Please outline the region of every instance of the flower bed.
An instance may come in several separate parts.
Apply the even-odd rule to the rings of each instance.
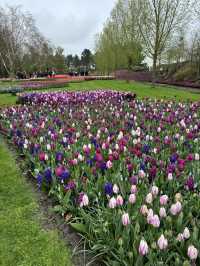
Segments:
[[[50,81],[44,80],[46,81],[39,81],[23,82],[19,85],[26,90],[38,90],[42,89],[57,88],[63,88],[68,86],[68,80],[48,80]]]
[[[97,80],[112,80],[115,78],[112,76],[71,76],[73,77],[69,76],[66,75],[66,77],[60,78],[54,78],[47,80],[41,80],[29,81],[21,82],[20,85],[23,88],[27,90],[31,90],[33,89],[35,90],[53,88],[58,88],[67,87],[70,81],[71,83],[75,82],[79,82]]]
[[[55,210],[60,212],[71,225],[84,235],[92,252],[98,255],[106,265],[191,265],[200,264],[199,254],[200,244],[200,196],[199,192],[200,178],[199,147],[200,135],[200,103],[180,103],[171,101],[134,99],[134,95],[110,91],[95,91],[97,92],[45,93],[38,93],[26,94],[22,96],[24,106],[5,109],[0,115],[0,128],[5,129],[12,142],[28,161],[32,172],[36,179],[40,188],[47,191],[58,203]]]

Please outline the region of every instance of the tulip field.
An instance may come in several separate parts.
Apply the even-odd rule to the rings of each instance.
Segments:
[[[55,208],[71,226],[84,236],[89,250],[103,265],[115,266],[150,265],[200,265],[200,124],[200,102],[181,102],[173,100],[151,99],[139,99],[130,93],[107,90],[97,90],[86,92],[61,92],[27,93],[20,96],[23,105],[8,107],[1,110],[0,117],[0,128],[8,137],[19,153],[24,156],[32,175],[36,180],[39,189],[48,193],[56,202]]]

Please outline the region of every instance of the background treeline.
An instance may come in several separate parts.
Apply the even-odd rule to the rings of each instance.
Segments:
[[[25,12],[19,7],[8,7],[4,8],[0,7],[0,76],[15,76],[17,72],[24,72],[27,74],[37,72],[46,72],[51,69],[59,73],[64,73],[69,72],[78,74],[93,71],[98,74],[110,74],[119,69],[127,69],[136,71],[143,70],[148,71],[147,63],[152,66],[154,78],[159,74],[165,78],[173,78],[177,80],[190,79],[200,80],[200,0],[118,0],[113,9],[110,16],[106,22],[101,33],[96,36],[94,54],[88,49],[84,49],[80,56],[70,54],[66,56],[62,47],[56,47],[40,33],[31,14]]]
[[[39,31],[31,14],[23,12],[21,8],[16,6],[14,7],[8,7],[4,8],[0,7],[0,72],[1,76],[15,76],[15,73],[24,71],[27,73],[32,73],[38,71],[47,71],[48,68],[54,67],[60,69],[64,69],[64,56],[63,54],[64,50],[60,47],[56,47],[51,44]]]
[[[39,73],[39,75],[48,74],[48,71],[52,71],[59,73],[65,73],[69,71],[79,71],[83,69],[85,72],[93,63],[93,56],[90,50],[84,49],[80,57],[77,55],[73,56],[71,55],[65,56],[63,47],[55,46],[41,34],[35,23],[34,19],[30,13],[23,11],[21,7],[17,6],[9,6],[5,8],[0,7],[0,77],[15,77],[17,73],[19,73],[28,77],[35,73]]]
[[[118,0],[109,17],[101,33],[97,35],[96,39],[95,54],[95,59],[97,70],[103,74],[107,74],[119,69],[146,70],[145,62],[152,64],[153,73],[156,75],[158,69],[165,77],[174,75],[178,78],[190,77],[193,78],[200,76],[200,0],[193,1],[189,0]]]
[[[94,55],[92,53],[89,49],[84,49],[81,54],[81,56],[79,56],[76,54],[74,55],[70,54],[65,57],[65,62],[66,68],[69,73],[76,73],[80,74],[87,73],[90,71],[94,71],[95,69],[94,59]]]

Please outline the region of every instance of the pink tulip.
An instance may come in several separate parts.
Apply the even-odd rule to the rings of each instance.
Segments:
[[[85,193],[82,197],[82,200],[80,204],[80,207],[87,206],[89,204],[89,200],[87,195]]]
[[[140,209],[140,213],[145,216],[146,215],[148,214],[148,209],[146,205],[142,205]]]
[[[191,244],[188,248],[187,254],[190,259],[192,260],[196,260],[198,256],[198,250],[192,245]]]
[[[102,149],[105,150],[106,150],[106,143],[103,143],[102,145]]]
[[[184,241],[184,237],[183,234],[179,233],[177,237],[177,241],[182,242],[180,241]]]
[[[154,214],[152,209],[149,209],[147,215],[147,221],[150,225],[151,223],[151,219],[153,218]]]
[[[128,213],[124,213],[122,216],[122,223],[125,227],[126,226],[130,224],[130,220],[129,215]]]
[[[189,239],[190,237],[190,232],[188,228],[186,227],[183,232],[183,235],[184,239]]]
[[[117,204],[117,206],[122,206],[124,202],[124,201],[121,195],[118,195],[116,200]]]
[[[153,215],[150,219],[150,223],[153,227],[158,228],[160,225],[160,220],[158,216],[159,215]]]
[[[118,194],[119,190],[119,188],[115,183],[113,186],[113,192],[114,194]]]
[[[145,201],[146,199],[146,203],[151,204],[153,201],[153,197],[151,193],[147,194]]]
[[[103,161],[103,157],[101,153],[96,152],[96,156],[95,154],[96,160],[98,162],[102,162]]]
[[[135,194],[130,194],[129,199],[129,203],[134,204],[136,202],[136,198]]]
[[[111,169],[113,164],[112,163],[110,160],[108,162],[107,160],[106,167],[109,169]]]
[[[180,202],[179,201],[175,204],[172,204],[170,210],[171,214],[175,216],[176,215],[180,213],[182,209],[182,206]]]
[[[41,161],[45,161],[45,153],[43,152],[42,151],[39,155],[39,160]]]
[[[168,179],[169,181],[173,180],[173,176],[172,173],[169,173],[168,175]]]
[[[131,188],[131,193],[133,194],[137,193],[137,186],[136,185],[132,185]]]
[[[165,250],[166,249],[168,245],[168,240],[164,237],[163,233],[159,239],[158,239],[157,243],[160,250]]]
[[[61,177],[62,173],[63,175],[64,169],[64,168],[60,166],[56,168],[55,171],[56,176]]]
[[[140,178],[144,178],[146,174],[145,173],[143,170],[140,170],[138,174],[138,175]]]
[[[72,160],[72,165],[74,166],[78,164],[78,162],[76,158]]]
[[[146,241],[145,240],[141,240],[139,246],[139,254],[142,256],[144,256],[148,254],[148,245]]]
[[[167,216],[166,211],[166,210],[164,207],[160,208],[159,213],[159,214],[161,218],[165,218]]]
[[[116,207],[117,203],[115,198],[113,196],[109,201],[109,208],[114,209]]]
[[[160,204],[162,205],[166,205],[168,201],[168,196],[166,195],[162,195],[160,198]]]
[[[90,152],[90,148],[86,145],[83,146],[83,151],[87,154],[91,153]]]
[[[151,190],[152,195],[155,197],[158,195],[159,191],[158,187],[157,186],[153,186]]]

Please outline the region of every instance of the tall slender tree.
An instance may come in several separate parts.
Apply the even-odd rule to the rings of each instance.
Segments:
[[[158,60],[166,48],[168,43],[173,36],[174,32],[175,32],[188,20],[188,16],[190,8],[190,0],[137,0],[136,6],[136,10],[138,19],[138,27],[146,53],[153,61],[153,68],[154,76],[156,75],[156,71]]]
[[[135,0],[118,0],[114,8],[111,13],[111,15],[104,27],[102,33],[97,36],[96,45],[96,54],[95,59],[97,67],[100,71],[105,72],[110,72],[117,69],[122,68],[128,68],[130,69],[134,66],[139,64],[143,61],[144,57],[142,50],[141,42],[136,23],[137,17],[135,11]]]

